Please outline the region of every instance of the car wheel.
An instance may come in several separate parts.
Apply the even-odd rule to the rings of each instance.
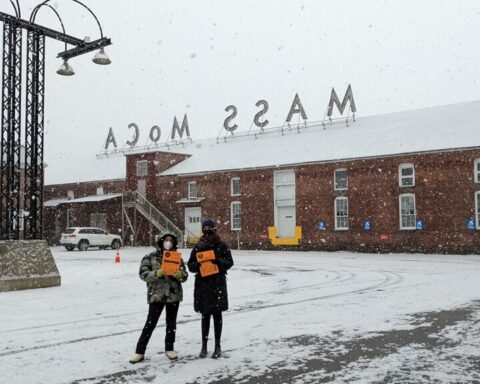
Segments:
[[[119,249],[121,247],[121,243],[118,239],[114,239],[116,240],[113,240],[111,245],[112,249]]]
[[[78,245],[78,249],[81,251],[85,251],[87,250],[89,246],[89,242],[86,240],[81,240]]]
[[[74,249],[74,247],[72,246],[65,246],[66,250],[69,251],[73,251]]]

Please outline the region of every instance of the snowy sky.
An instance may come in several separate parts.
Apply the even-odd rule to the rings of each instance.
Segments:
[[[139,145],[145,142],[151,125],[161,126],[163,142],[171,128],[174,116],[188,114],[192,138],[217,136],[227,115],[224,108],[234,103],[240,111],[235,122],[246,131],[258,109],[254,104],[261,99],[269,100],[270,108],[267,117],[272,125],[281,125],[286,118],[295,93],[299,93],[309,120],[323,119],[332,85],[342,97],[348,83],[352,84],[359,116],[411,109],[480,99],[479,75],[480,7],[478,0],[451,1],[311,0],[296,1],[278,0],[167,1],[161,0],[85,0],[101,21],[105,33],[115,44],[106,50],[113,61],[112,66],[102,67],[91,63],[91,53],[71,61],[77,74],[69,79],[54,74],[61,62],[55,57],[63,48],[61,43],[52,41],[47,44],[46,143],[46,162],[74,161],[82,156],[96,156],[106,138],[108,129],[112,125],[120,147],[131,135],[128,124],[136,121],[141,131]],[[51,1],[62,17],[68,33],[81,37],[88,35],[93,39],[98,38],[98,29],[92,17],[71,0]],[[36,21],[57,29],[58,23],[50,9],[44,8]],[[22,0],[23,18],[28,18],[32,8],[38,1]],[[2,0],[2,10],[12,14],[10,2]]]

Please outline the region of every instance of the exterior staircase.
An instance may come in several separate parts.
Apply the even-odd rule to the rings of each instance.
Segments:
[[[132,224],[124,208],[134,208],[154,226],[160,231],[163,232],[168,231],[177,237],[179,245],[184,245],[184,232],[174,224],[166,215],[161,212],[143,196],[136,192],[128,192],[123,194],[123,209],[130,226],[133,230]]]

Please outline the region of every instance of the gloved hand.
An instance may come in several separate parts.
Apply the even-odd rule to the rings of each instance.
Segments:
[[[161,278],[165,276],[165,272],[161,269],[159,269],[155,271],[155,275],[157,278]]]
[[[179,281],[183,278],[183,274],[181,270],[178,270],[174,272],[172,276]]]
[[[212,262],[212,263],[217,265],[220,266],[218,267],[223,266],[223,260],[221,259],[214,259],[210,261]]]

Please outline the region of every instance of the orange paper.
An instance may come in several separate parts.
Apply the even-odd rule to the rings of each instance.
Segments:
[[[210,251],[198,252],[197,255],[197,260],[200,264],[200,273],[202,277],[204,277],[219,273],[219,270],[217,265],[212,263],[213,262],[210,261],[215,259],[215,254],[213,250],[208,250]]]
[[[165,273],[168,276],[172,276],[175,272],[179,270],[181,261],[181,253],[177,252],[169,251],[164,251],[163,253],[162,264],[162,269]]]

